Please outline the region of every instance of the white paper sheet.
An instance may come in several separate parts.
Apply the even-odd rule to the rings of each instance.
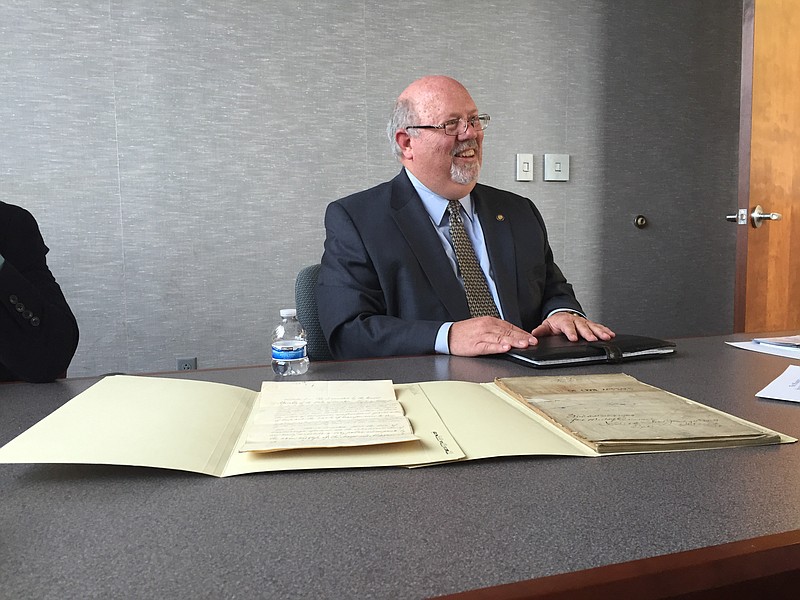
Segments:
[[[800,366],[794,365],[790,365],[782,374],[763,389],[756,394],[757,397],[772,399],[782,400],[800,403]]]
[[[752,341],[742,342],[736,342],[728,341],[726,343],[732,346],[743,349],[767,354],[781,356],[800,360],[800,349],[767,344],[760,344]]]

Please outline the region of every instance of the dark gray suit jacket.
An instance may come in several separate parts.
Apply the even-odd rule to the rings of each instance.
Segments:
[[[420,199],[404,170],[393,180],[334,202],[328,206],[325,217],[326,239],[317,288],[319,319],[334,356],[338,358],[433,354],[437,331],[444,322],[465,320],[470,317],[464,290],[454,272]],[[582,311],[570,285],[554,262],[541,214],[529,200],[512,193],[478,184],[472,195],[483,232],[505,320],[530,332],[553,310],[559,308]]]
[[[34,218],[29,212],[19,207],[0,202],[0,252],[6,260],[0,269],[0,381],[20,379],[35,382],[52,381],[65,372],[75,352],[79,338],[78,325],[57,282],[46,264],[47,249]]]

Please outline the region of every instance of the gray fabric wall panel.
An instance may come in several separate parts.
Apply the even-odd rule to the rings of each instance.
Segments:
[[[486,136],[482,182],[529,196],[545,215],[556,257],[591,315],[627,332],[671,336],[731,331],[735,230],[721,218],[735,208],[741,7],[727,1],[552,0],[454,4],[440,0],[385,3],[374,1],[315,2],[116,0],[0,2],[0,200],[20,204],[36,214],[51,251],[49,261],[81,324],[81,341],[70,375],[172,370],[177,356],[197,356],[200,367],[267,363],[269,335],[279,308],[293,305],[294,276],[301,267],[318,261],[322,251],[324,210],[327,202],[395,175],[399,168],[389,151],[383,128],[393,99],[415,77],[434,72],[451,74],[467,84],[480,109],[494,117]],[[541,159],[544,152],[571,153],[571,182],[543,183]],[[535,180],[529,183],[514,182],[514,155],[520,151],[535,155]],[[634,229],[631,218],[640,211],[651,220],[647,230]]]
[[[325,101],[342,85],[346,90],[362,88],[361,51],[338,56],[325,49],[335,35],[345,47],[356,48],[363,38],[348,26],[354,16],[346,11],[326,15],[312,14],[299,4],[279,3],[270,10],[258,1],[233,8],[175,4],[168,1],[135,10],[127,3],[112,20],[117,43],[118,117],[120,136],[120,175],[123,192],[128,294],[138,306],[129,318],[128,347],[133,370],[171,368],[175,355],[198,356],[200,366],[265,362],[268,358],[268,338],[281,306],[293,306],[293,277],[300,267],[318,260],[322,246],[322,207],[329,195],[345,187],[336,181],[355,174],[352,168],[343,173],[337,163],[363,165],[363,154],[353,134],[362,128],[363,110],[352,109],[364,100],[354,95],[345,113]]]
[[[77,375],[128,369],[125,324],[125,288],[116,151],[112,47],[109,43],[108,2],[77,2],[58,4],[43,2],[1,2],[0,15],[0,199],[26,207],[36,216],[50,252],[48,259],[81,324],[81,342],[72,373]]]

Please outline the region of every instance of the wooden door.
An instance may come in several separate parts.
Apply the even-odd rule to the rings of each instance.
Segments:
[[[742,125],[745,129],[748,107],[751,111],[749,155],[749,186],[746,180],[747,147],[739,146],[744,155],[740,163],[740,208],[747,208],[749,214],[759,204],[766,213],[780,213],[782,221],[764,221],[760,228],[739,225],[737,260],[736,330],[750,332],[800,329],[800,34],[800,3],[796,0],[744,0]],[[747,107],[746,88],[750,76],[752,84],[751,106]],[[748,35],[752,41],[752,63],[748,66]]]

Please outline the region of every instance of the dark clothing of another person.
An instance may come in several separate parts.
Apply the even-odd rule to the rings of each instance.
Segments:
[[[47,266],[45,255],[48,251],[34,218],[28,211],[16,206],[0,202],[0,254],[4,259],[0,269],[0,381],[19,380],[34,382],[49,382],[64,374],[76,350],[79,338],[78,325],[58,284]]]

